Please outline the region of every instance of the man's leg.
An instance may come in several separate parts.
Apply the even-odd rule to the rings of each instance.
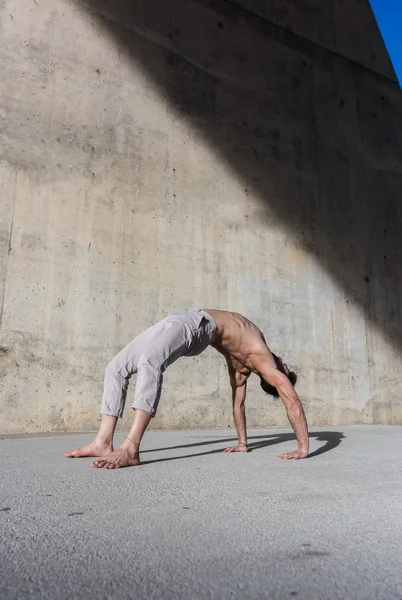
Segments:
[[[152,417],[150,413],[138,409],[134,411],[134,419],[133,424],[127,437],[121,445],[116,451],[112,451],[105,455],[99,460],[96,461],[91,465],[97,468],[108,468],[110,469],[131,466],[136,466],[140,464],[139,449],[140,443],[144,433]]]
[[[140,463],[139,452],[139,446],[144,433],[151,419],[156,413],[161,393],[163,379],[163,375],[160,369],[154,366],[154,360],[158,364],[157,355],[151,358],[150,354],[155,354],[156,343],[153,349],[149,348],[147,352],[139,359],[137,369],[137,377],[135,394],[132,406],[134,410],[134,418],[132,427],[127,437],[122,444],[117,450],[106,455],[102,455],[102,459],[94,462],[92,465],[98,468],[117,468],[131,466],[135,466]]]
[[[87,457],[101,457],[110,454],[113,450],[113,437],[118,418],[121,418],[124,409],[129,380],[133,372],[135,372],[135,362],[133,359],[136,349],[136,340],[134,340],[111,361],[106,369],[104,381],[104,388],[101,413],[102,413],[102,420],[95,440],[86,446],[65,453],[65,456],[70,458]],[[123,372],[124,376],[120,373]]]
[[[94,461],[93,466],[107,468],[116,468],[139,465],[139,445],[142,437],[151,419],[156,413],[161,393],[163,378],[163,372],[168,363],[172,363],[188,351],[188,341],[185,333],[180,323],[167,324],[160,322],[130,343],[110,364],[106,370],[104,394],[102,404],[102,424],[105,417],[115,418],[113,430],[109,429],[105,433],[111,434],[112,440],[117,417],[121,417],[123,411],[129,379],[133,373],[137,371],[137,380],[134,401],[132,405],[134,412],[134,419],[132,427],[128,436],[121,446],[115,451],[111,449],[101,454],[88,454],[89,448],[93,445],[65,454],[69,456],[101,456],[101,460]],[[140,341],[142,347],[139,351]]]
[[[81,448],[65,453],[66,457],[76,458],[81,457],[97,457],[106,455],[113,451],[113,436],[117,421],[117,417],[106,415],[102,415],[102,419],[96,438],[89,444]]]
[[[115,362],[111,362],[106,371],[105,380],[105,385],[102,404],[102,421],[97,435],[94,441],[88,445],[65,454],[66,457],[101,457],[102,459],[93,463],[94,467],[113,468],[139,465],[139,445],[143,435],[151,419],[155,415],[160,398],[163,379],[162,371],[154,366],[145,354],[138,360],[136,390],[132,407],[134,411],[134,421],[128,437],[117,450],[113,452],[113,436],[118,417],[122,416],[128,385],[128,379],[122,378],[113,371]]]

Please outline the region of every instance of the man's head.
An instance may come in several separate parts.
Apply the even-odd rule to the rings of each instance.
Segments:
[[[288,377],[293,386],[295,386],[297,379],[297,375],[289,370],[287,364],[283,362],[282,357],[278,357],[273,352],[272,355],[275,361],[277,369]],[[279,393],[275,387],[268,383],[261,377],[260,385],[263,390],[267,393],[275,397],[279,397]]]

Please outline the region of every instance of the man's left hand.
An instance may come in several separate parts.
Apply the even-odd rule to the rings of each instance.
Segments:
[[[307,458],[309,452],[300,450],[295,450],[295,451],[277,456],[276,458],[282,460],[297,460]]]

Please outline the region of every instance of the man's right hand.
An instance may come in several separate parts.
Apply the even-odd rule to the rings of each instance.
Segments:
[[[236,444],[235,446],[226,448],[222,451],[226,453],[239,452],[248,452],[248,448],[247,445],[241,444]]]

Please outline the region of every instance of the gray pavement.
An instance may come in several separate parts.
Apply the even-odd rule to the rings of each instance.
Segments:
[[[250,430],[251,453],[225,455],[218,451],[232,442],[233,430],[179,431],[150,431],[145,435],[141,467],[110,471],[90,468],[91,459],[65,459],[62,452],[90,441],[91,434],[64,434],[0,439],[0,598],[99,599],[107,598],[164,599],[351,599],[402,599],[402,428],[377,426],[345,427],[311,429],[312,459],[289,463],[275,460],[276,454],[295,448],[294,438],[288,429]]]

